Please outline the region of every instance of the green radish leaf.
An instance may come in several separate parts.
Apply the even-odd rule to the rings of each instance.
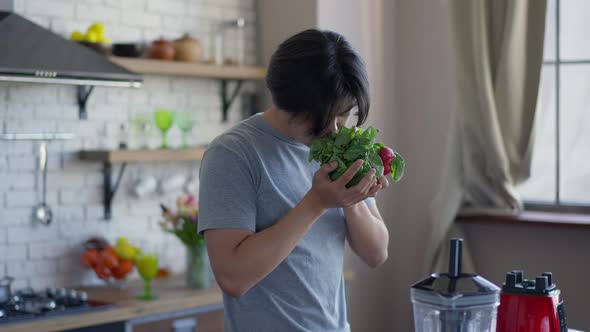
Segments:
[[[335,160],[339,161],[338,162],[338,168],[334,171],[330,173],[330,177],[333,181],[337,179],[345,173],[348,167],[344,161],[339,158]]]
[[[392,162],[392,171],[391,175],[394,181],[395,182],[396,182],[400,181],[403,176],[405,167],[405,161],[403,157],[398,153],[394,151],[395,157]]]
[[[375,153],[379,153],[379,151],[386,145],[379,143],[375,143],[373,146],[373,150]]]
[[[349,188],[354,186],[358,184],[362,179],[369,171],[371,167],[368,162],[364,162],[360,170],[356,173],[352,180],[350,181],[346,184],[346,188]]]
[[[371,164],[372,167],[375,168],[377,177],[382,177],[384,172],[384,166],[382,161],[379,155],[375,153],[370,153],[372,154],[369,154],[368,160]]]
[[[367,137],[362,137],[360,138],[359,138],[357,143],[355,143],[359,146],[361,146],[366,149],[370,149],[371,148],[373,144],[373,140],[371,138]]]
[[[330,173],[330,178],[334,180],[338,179],[356,160],[361,159],[365,161],[361,169],[346,186],[349,187],[356,185],[367,173],[371,168],[375,168],[377,176],[382,176],[384,172],[384,164],[379,156],[379,152],[385,145],[381,143],[374,143],[378,132],[376,128],[370,127],[365,130],[361,128],[354,127],[350,128],[343,127],[337,132],[321,138],[315,139],[310,146],[309,161],[316,160],[322,165],[335,160],[338,161],[338,167],[334,171]],[[392,177],[396,182],[400,180],[403,175],[405,164],[402,156],[395,152],[396,156],[392,163]]]
[[[353,137],[353,132],[351,129],[343,127],[337,135],[334,144],[337,147],[341,147],[345,146],[349,144]]]
[[[379,178],[383,177],[384,173],[384,166],[381,166],[377,165],[374,167],[376,171],[376,177]]]
[[[354,161],[360,159],[365,152],[365,148],[359,145],[353,145],[343,154],[343,158],[350,161]]]

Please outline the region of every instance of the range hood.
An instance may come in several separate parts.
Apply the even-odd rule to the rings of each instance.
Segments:
[[[72,85],[124,87],[140,87],[143,80],[142,75],[134,73],[112,62],[108,58],[85,46],[66,39],[36,24],[13,12],[0,11],[0,81],[67,84]]]

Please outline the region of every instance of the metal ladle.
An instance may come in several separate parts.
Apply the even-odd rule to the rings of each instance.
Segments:
[[[42,195],[42,203],[33,208],[33,212],[32,219],[48,226],[52,220],[52,213],[50,208],[46,202],[46,186],[47,170],[46,166],[47,162],[47,141],[58,140],[67,140],[72,139],[76,136],[71,133],[4,133],[0,135],[0,140],[7,140],[11,141],[20,140],[24,140],[41,141],[40,148],[40,166],[43,178]]]
[[[47,142],[43,140],[40,144],[40,167],[42,174],[42,202],[34,208],[33,217],[34,219],[44,225],[49,225],[52,221],[52,213],[51,208],[47,205],[46,200],[46,192],[47,170]]]

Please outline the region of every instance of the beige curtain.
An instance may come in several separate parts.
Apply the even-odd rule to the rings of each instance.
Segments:
[[[452,235],[461,236],[461,229],[452,223],[461,207],[492,209],[514,212],[521,210],[521,201],[514,187],[529,177],[533,136],[533,126],[542,60],[546,4],[546,0],[449,0],[454,82],[456,89],[454,112],[450,132],[454,134],[449,137],[447,159],[444,163],[446,176],[441,181],[439,192],[431,206],[432,231],[427,263],[427,269],[444,270],[447,248],[447,238]],[[469,254],[465,265],[469,267]]]

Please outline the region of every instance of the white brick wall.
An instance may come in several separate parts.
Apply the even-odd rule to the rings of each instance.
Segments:
[[[0,175],[0,188],[7,189],[16,189],[20,190],[29,189],[33,189],[35,184],[35,180],[33,172],[21,173],[16,173],[20,171],[18,170],[14,171],[9,171],[11,172]],[[18,158],[17,156],[13,158]]]
[[[13,190],[9,191],[5,191],[5,195],[4,193],[6,203],[5,208],[12,208],[31,207],[37,203],[36,194],[35,190]]]
[[[128,24],[134,26],[145,28],[156,28],[160,27],[161,23],[160,15],[152,13],[140,12],[130,9],[125,11],[122,15],[122,20]]]
[[[2,243],[4,239],[2,237],[6,232],[2,233],[7,229],[4,227],[21,225],[23,226],[30,223],[31,215],[31,207],[26,207],[24,208],[9,208],[11,209],[3,208],[0,212],[0,221],[3,228],[0,228],[0,243]]]
[[[33,243],[29,245],[29,258],[33,260],[59,258],[66,255],[71,249],[70,244],[63,241],[58,242],[44,243]]]
[[[40,260],[16,261],[7,263],[7,273],[12,276],[16,278],[25,278],[31,275],[42,275],[55,274],[57,271],[57,265],[53,260]]]
[[[148,0],[147,4],[148,4],[147,8],[149,12],[154,12],[159,14],[163,13],[175,15],[180,16],[184,15],[186,9],[185,5],[185,1],[179,0],[170,0],[166,1],[156,0]]]
[[[12,244],[10,245],[4,245],[0,246],[0,250],[3,254],[1,260],[1,261],[6,262],[27,260],[27,245],[23,244]]]
[[[120,20],[121,13],[120,9],[107,7],[102,4],[92,5],[88,5],[77,3],[76,8],[76,18],[82,20],[94,20],[103,22],[106,24],[113,22],[119,22]]]
[[[0,109],[2,112],[2,116],[4,120],[17,120],[30,119],[35,117],[35,107],[32,105],[27,105],[21,104],[14,102],[6,102],[7,98],[1,96],[2,93],[0,92]],[[8,88],[4,86],[0,85],[0,89],[7,93]]]
[[[29,141],[4,141],[0,140],[0,151],[9,158],[13,155],[27,155],[33,153],[33,143]],[[5,123],[5,127],[10,127],[11,123],[7,121]]]
[[[32,207],[39,203],[41,178],[38,171],[38,144],[31,142],[14,142],[0,141],[0,277],[4,272],[17,278],[14,287],[58,287],[99,281],[92,271],[84,270],[79,262],[83,242],[90,236],[101,235],[112,241],[121,236],[126,236],[145,250],[158,252],[162,265],[177,271],[184,270],[185,254],[182,244],[174,237],[159,230],[159,202],[173,205],[177,192],[164,196],[155,193],[141,200],[129,195],[130,187],[141,175],[152,175],[159,179],[178,173],[188,176],[198,174],[198,162],[129,164],[112,208],[113,219],[108,222],[103,220],[101,164],[78,161],[77,151],[82,148],[109,148],[117,145],[120,123],[130,124],[135,115],[152,111],[156,106],[196,112],[197,124],[190,140],[195,143],[206,143],[240,119],[239,103],[232,107],[228,124],[220,124],[219,81],[147,75],[142,89],[96,88],[88,102],[88,120],[78,120],[75,88],[70,86],[6,83],[0,81],[0,131],[7,132],[63,131],[77,134],[76,140],[49,143],[49,169],[47,198],[54,214],[54,221],[49,227],[31,224]],[[74,30],[84,31],[90,24],[99,21],[105,24],[107,35],[115,41],[150,41],[161,36],[177,39],[186,31],[196,38],[203,39],[216,21],[240,15],[249,18],[256,17],[254,0],[15,0],[17,10],[29,19],[66,37]],[[180,145],[180,132],[174,127],[169,134],[169,144]],[[150,146],[157,147],[160,143],[160,134],[154,129],[149,137]],[[245,45],[255,45],[256,33],[248,33]],[[137,136],[130,128],[129,144],[140,144]],[[246,58],[255,59],[256,47],[252,46]],[[120,168],[115,164],[115,175]],[[248,91],[253,86],[246,84]]]
[[[38,165],[38,159],[31,155],[32,156],[15,156],[8,159],[9,171],[13,172],[32,171],[37,169]]]
[[[97,189],[81,188],[75,188],[73,189],[63,189],[59,190],[59,203],[62,205],[80,205],[86,203],[94,203],[98,204],[102,202],[102,191]]]
[[[56,0],[52,0],[50,5],[48,5],[48,1],[37,0],[29,1],[24,1],[25,5],[25,15],[32,15],[41,17],[45,16],[52,17],[57,17],[70,18],[74,17],[74,7],[72,1]]]
[[[123,1],[117,0],[104,0],[106,5],[118,8],[126,9],[130,9],[143,10],[146,8],[146,1],[144,0],[127,0]]]
[[[7,238],[9,244],[16,243],[33,243],[51,241],[56,240],[58,233],[57,227],[50,227],[39,225],[30,226],[28,225],[23,225],[25,226],[11,227],[7,229],[8,233]]]

